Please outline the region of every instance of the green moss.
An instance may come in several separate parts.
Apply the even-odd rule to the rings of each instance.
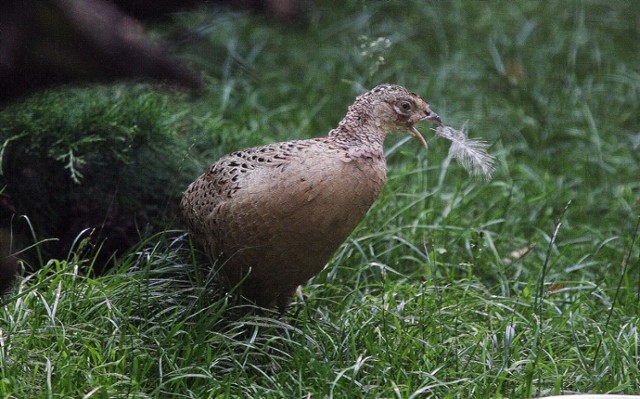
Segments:
[[[27,215],[36,236],[40,238],[58,237],[58,242],[45,245],[49,256],[64,257],[79,233],[85,229],[94,229],[94,243],[98,245],[107,238],[103,251],[106,258],[117,251],[121,253],[136,242],[148,226],[156,229],[168,227],[175,221],[176,206],[181,192],[189,182],[194,168],[187,159],[188,141],[186,135],[191,133],[185,103],[180,104],[178,98],[152,90],[145,85],[118,85],[111,87],[59,90],[43,92],[0,112],[0,138],[3,144],[0,182],[18,215]],[[12,222],[18,229],[27,227],[17,219]],[[3,219],[4,227],[10,222]]]

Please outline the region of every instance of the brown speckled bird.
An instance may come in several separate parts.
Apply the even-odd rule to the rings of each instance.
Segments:
[[[338,126],[325,137],[276,143],[235,152],[222,157],[188,187],[181,202],[182,212],[194,239],[201,244],[212,260],[217,260],[227,284],[232,287],[241,282],[241,294],[263,307],[277,306],[282,310],[289,304],[298,286],[322,270],[333,254],[360,222],[383,188],[386,178],[386,162],[383,150],[384,139],[390,133],[406,131],[426,146],[426,142],[414,126],[416,122],[427,120],[443,125],[439,117],[422,98],[400,86],[385,83],[358,97]]]

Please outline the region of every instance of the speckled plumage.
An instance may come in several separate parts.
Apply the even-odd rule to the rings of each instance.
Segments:
[[[405,130],[426,144],[413,125],[420,120],[441,121],[424,100],[400,86],[382,85],[358,97],[338,126],[325,137],[276,143],[235,152],[222,157],[186,189],[181,204],[184,218],[194,238],[205,250],[212,259],[217,259],[228,285],[233,287],[242,280],[241,293],[261,306],[286,306],[298,286],[322,270],[335,251],[360,222],[383,188],[386,178],[386,163],[383,151],[383,143],[387,133]]]

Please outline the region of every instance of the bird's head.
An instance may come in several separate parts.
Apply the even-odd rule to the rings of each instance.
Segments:
[[[405,131],[415,138],[425,147],[427,147],[427,143],[414,125],[420,121],[427,120],[442,126],[443,124],[439,116],[431,110],[428,103],[416,94],[401,86],[388,84],[384,84],[378,86],[359,97],[357,102],[364,105],[371,122],[389,132]]]

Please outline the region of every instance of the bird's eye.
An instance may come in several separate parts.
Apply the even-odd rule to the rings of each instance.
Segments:
[[[402,101],[400,105],[403,111],[408,111],[412,108],[411,103],[410,103],[406,101]]]

